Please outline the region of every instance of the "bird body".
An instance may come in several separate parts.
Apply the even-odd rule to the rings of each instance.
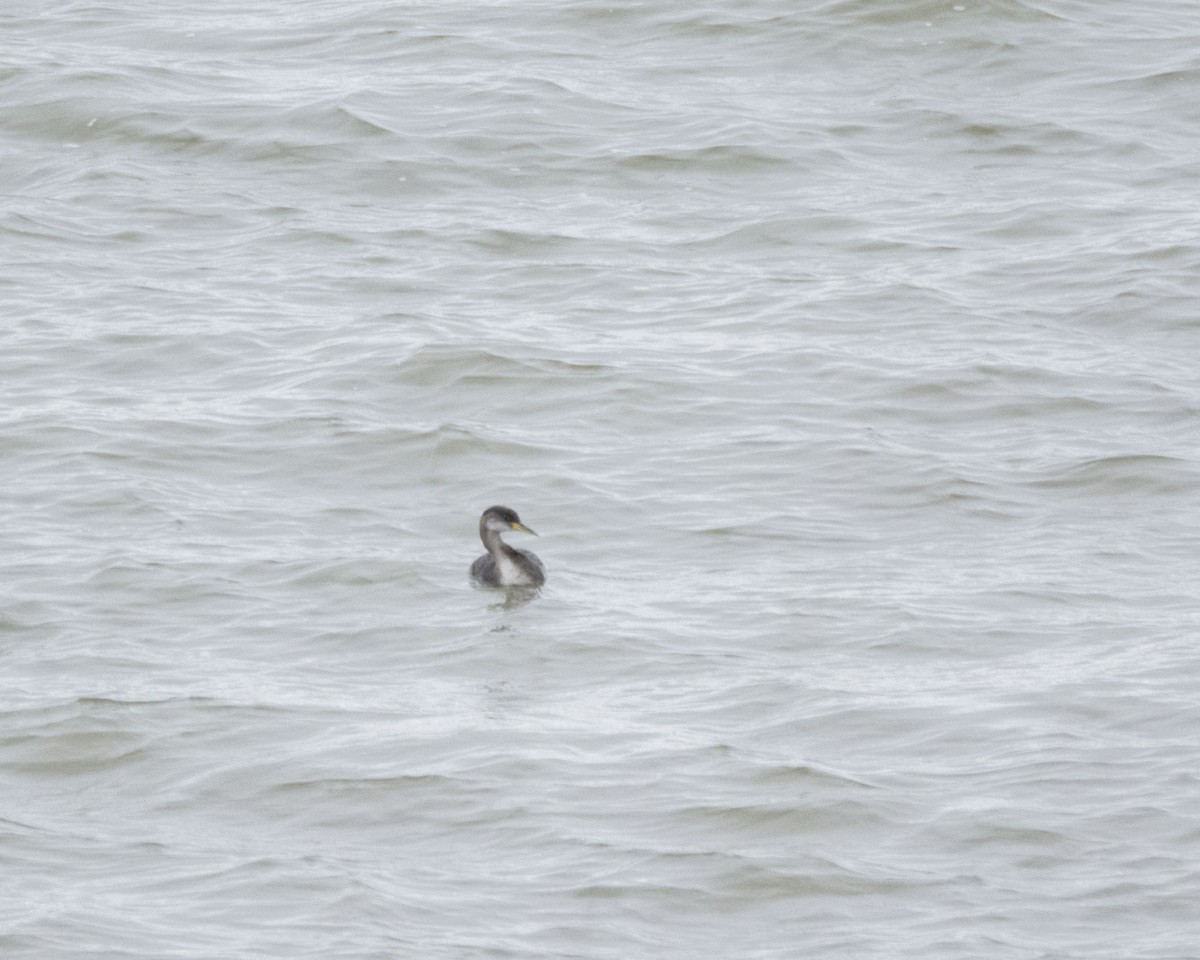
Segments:
[[[480,519],[480,537],[488,552],[473,561],[470,570],[471,579],[478,585],[488,587],[540,587],[546,580],[545,566],[533,552],[515,548],[501,540],[501,533],[510,530],[536,535],[534,531],[522,524],[516,512],[507,507],[493,506],[484,511]]]

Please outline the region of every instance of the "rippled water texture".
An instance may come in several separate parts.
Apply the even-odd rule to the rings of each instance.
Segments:
[[[1200,937],[1197,597],[1200,6],[1164,0],[915,0],[380,3],[10,3],[0,14],[0,238],[3,581],[0,609],[0,953],[18,960],[676,958],[1193,960]],[[497,502],[518,509],[551,576],[538,597],[508,598],[467,584],[480,510]]]

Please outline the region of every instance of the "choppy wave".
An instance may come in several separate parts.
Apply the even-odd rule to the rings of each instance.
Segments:
[[[1197,412],[1194,13],[1145,0],[1085,11],[1070,3],[831,0],[799,10],[776,3],[346,6],[314,0],[259,8],[57,5],[6,15],[0,88],[4,333],[0,380],[6,489],[0,752],[7,789],[0,838],[5,957],[532,957],[1191,957],[1194,945]],[[519,508],[551,573],[541,594],[518,601],[468,585],[480,509],[495,502]]]

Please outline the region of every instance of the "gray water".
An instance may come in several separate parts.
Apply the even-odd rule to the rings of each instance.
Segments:
[[[1191,960],[1200,955],[1200,657],[1197,653],[1200,363],[1200,6],[1180,0],[909,0],[394,3],[11,2],[0,17],[0,242],[3,587],[0,622],[0,950],[7,959],[609,958],[1122,958]],[[528,602],[469,587],[479,511],[496,502],[519,509],[551,578]]]

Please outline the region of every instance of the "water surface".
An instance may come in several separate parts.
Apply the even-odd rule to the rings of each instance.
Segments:
[[[4,325],[0,372],[5,467],[0,756],[0,944],[11,958],[854,958],[1178,958],[1194,955],[1197,879],[1197,367],[1196,43],[1200,12],[1153,0],[1106,6],[1063,0],[632,3],[342,4],[313,0],[286,4],[20,4],[5,15],[0,96]],[[467,584],[480,510],[508,503],[537,531],[550,582],[527,604]]]

